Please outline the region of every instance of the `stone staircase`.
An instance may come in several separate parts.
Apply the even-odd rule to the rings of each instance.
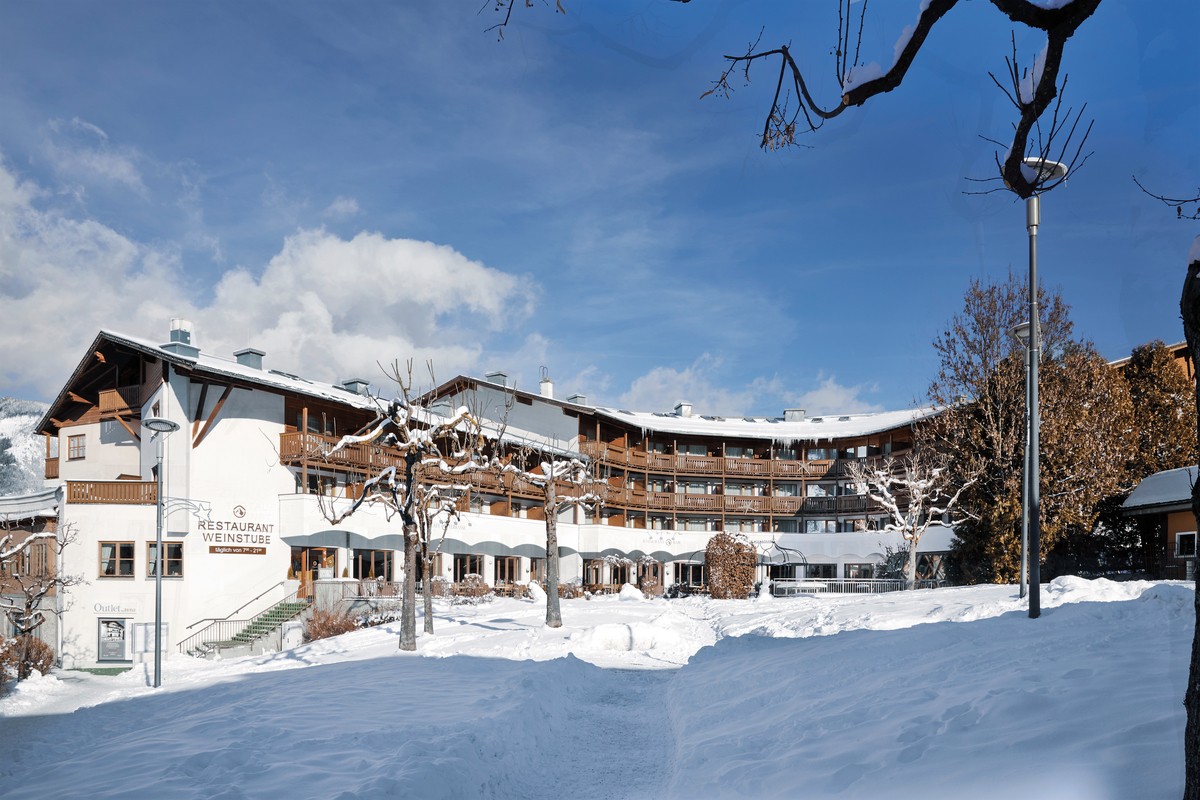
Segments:
[[[277,631],[283,624],[300,616],[309,608],[309,601],[291,598],[281,602],[243,623],[243,627],[228,638],[201,641],[186,652],[190,655],[201,657],[212,657],[229,650],[239,650],[249,654],[254,648],[255,643]]]

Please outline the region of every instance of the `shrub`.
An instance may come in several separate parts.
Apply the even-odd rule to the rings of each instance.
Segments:
[[[34,671],[44,674],[50,671],[54,662],[54,652],[52,646],[33,636],[27,636],[6,640],[0,646],[0,686],[8,679],[23,680],[31,676]]]
[[[706,547],[705,555],[710,593],[714,599],[746,599],[755,582],[756,550],[743,536],[736,536],[726,533],[719,533],[711,538]]]
[[[453,602],[460,604],[475,604],[490,601],[494,596],[491,589],[479,574],[466,574],[461,582],[453,585]]]
[[[558,584],[558,589],[559,597],[563,599],[577,599],[584,596],[584,591],[581,579],[575,578],[567,582]]]
[[[445,598],[450,598],[453,594],[453,588],[451,582],[443,576],[436,576],[431,579],[430,589],[432,597]]]
[[[343,634],[355,630],[359,627],[358,621],[343,611],[333,611],[322,609],[313,609],[305,623],[304,634],[305,641],[313,641]]]

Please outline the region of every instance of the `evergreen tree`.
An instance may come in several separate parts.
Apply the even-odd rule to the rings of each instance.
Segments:
[[[1192,382],[1180,367],[1171,350],[1160,339],[1133,349],[1129,362],[1123,366],[1122,373],[1128,385],[1134,416],[1134,445],[1129,464],[1130,479],[1136,482],[1156,472],[1197,464],[1197,433],[1193,418],[1195,399]]]

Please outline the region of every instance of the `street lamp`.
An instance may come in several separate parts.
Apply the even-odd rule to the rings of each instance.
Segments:
[[[1029,467],[1031,407],[1030,399],[1031,379],[1029,356],[1030,323],[1024,322],[1013,327],[1010,332],[1023,346],[1025,357],[1025,391],[1024,442],[1022,472],[1022,530],[1019,569],[1019,598],[1025,598],[1027,589],[1028,552],[1029,532],[1029,501],[1030,471]]]
[[[1037,260],[1036,255],[1037,233],[1040,222],[1040,196],[1035,193],[1026,199],[1026,223],[1029,239],[1029,388],[1027,405],[1029,417],[1029,444],[1027,448],[1028,470],[1029,567],[1029,618],[1036,620],[1040,615],[1040,466],[1039,461],[1040,433],[1039,429],[1038,372],[1040,356],[1040,336],[1037,300]],[[1036,176],[1030,181],[1037,187],[1064,179],[1067,173],[1067,166],[1062,163],[1035,157],[1024,158],[1023,165]]]
[[[154,677],[153,686],[157,689],[161,684],[161,665],[162,649],[160,640],[162,624],[163,531],[164,519],[163,466],[163,441],[166,436],[180,428],[176,422],[162,417],[150,417],[143,420],[142,426],[154,433],[157,441],[156,498],[156,544],[155,567],[155,616],[154,639]]]

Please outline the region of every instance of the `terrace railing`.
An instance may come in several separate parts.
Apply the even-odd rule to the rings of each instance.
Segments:
[[[157,501],[157,487],[154,481],[66,481],[67,503],[79,504],[155,505]]]

